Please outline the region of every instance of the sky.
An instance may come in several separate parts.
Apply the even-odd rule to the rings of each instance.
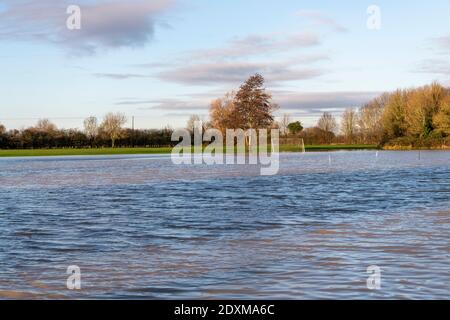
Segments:
[[[183,127],[190,115],[197,114],[206,119],[211,101],[240,86],[250,75],[259,72],[266,78],[266,87],[280,108],[275,115],[290,114],[293,119],[311,127],[325,110],[337,116],[346,108],[356,108],[385,91],[424,85],[436,81],[450,87],[450,2],[446,0],[414,1],[399,0],[395,1],[271,0],[69,0],[0,0],[0,122],[10,129],[33,125],[39,118],[48,118],[63,128],[82,128],[83,119],[89,116],[101,118],[108,112],[121,112],[135,119],[135,128]],[[72,16],[66,12],[69,4],[80,7],[80,29],[67,29],[67,20]]]

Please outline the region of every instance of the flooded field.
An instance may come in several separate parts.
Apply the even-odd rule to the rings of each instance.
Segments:
[[[365,299],[375,298],[448,299],[450,295],[450,152],[361,152],[306,153],[280,154],[280,173],[274,176],[260,176],[258,166],[242,165],[215,166],[197,165],[173,165],[169,155],[141,156],[109,156],[0,159],[0,298],[102,298],[183,299],[187,298],[224,299],[232,298],[255,299],[308,299],[312,298]],[[74,265],[81,269],[81,290],[73,291],[66,289],[67,268]],[[369,290],[366,283],[368,266],[381,267],[381,289]]]

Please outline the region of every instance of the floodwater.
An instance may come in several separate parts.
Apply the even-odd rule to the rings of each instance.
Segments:
[[[113,156],[0,159],[0,299],[46,298],[179,299],[229,299],[233,298],[254,299],[450,299],[449,237],[450,223],[450,152],[393,152],[360,151],[326,153],[280,154],[281,168],[277,176],[260,176],[258,167],[250,165],[173,165],[169,156]],[[66,287],[68,266],[79,266],[81,273],[81,290],[70,290]],[[380,267],[380,290],[368,290],[368,266]]]

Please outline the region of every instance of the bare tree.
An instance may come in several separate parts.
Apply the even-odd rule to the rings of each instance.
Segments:
[[[188,129],[191,133],[194,132],[195,124],[196,122],[200,122],[201,120],[200,116],[195,114],[190,116],[187,122],[186,129]]]
[[[102,123],[100,127],[103,132],[108,135],[108,136],[111,140],[111,144],[114,149],[115,143],[115,141],[121,137],[123,129],[123,125],[127,122],[127,119],[125,115],[121,113],[108,113],[104,118]]]
[[[39,119],[35,127],[37,130],[49,133],[53,132],[57,130],[57,126],[54,124],[48,119]]]
[[[84,126],[84,131],[90,143],[91,147],[93,146],[94,142],[94,141],[98,135],[99,130],[98,126],[98,122],[96,117],[91,116],[85,119],[83,124]]]
[[[335,135],[336,130],[337,132],[338,126],[336,120],[332,114],[327,112],[324,112],[318,122],[317,127],[323,131],[326,135],[325,139],[326,139],[327,143],[331,143],[332,140]]]
[[[2,124],[0,124],[0,134],[2,134],[6,133],[6,127]]]
[[[383,131],[382,118],[385,107],[389,99],[389,94],[386,93],[381,96],[377,98],[366,104],[359,109],[358,116],[358,124],[365,143],[380,143],[382,139]]]
[[[291,116],[288,114],[284,114],[282,118],[279,123],[280,133],[285,136],[287,135],[289,131],[288,128],[289,124],[293,121],[291,121]]]
[[[94,139],[98,134],[98,122],[96,117],[91,116],[91,117],[86,118],[84,121],[84,131],[86,135],[89,139]]]
[[[338,126],[336,120],[332,114],[325,111],[319,120],[317,126],[318,127],[323,130],[327,132],[331,132],[333,133],[337,130]]]
[[[357,130],[357,114],[354,109],[350,108],[349,108],[344,111],[344,112],[342,116],[341,125],[341,131],[342,133],[345,137],[348,142],[353,143]]]

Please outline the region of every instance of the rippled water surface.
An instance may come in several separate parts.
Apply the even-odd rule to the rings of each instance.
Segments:
[[[450,219],[450,152],[405,152],[348,152],[331,153],[281,154],[281,169],[277,176],[260,176],[257,166],[175,166],[168,156],[121,156],[0,159],[0,298],[226,298],[268,298],[279,299],[340,298],[344,299],[379,298],[448,299],[450,295],[449,241]],[[82,289],[76,292],[66,289],[67,269],[71,265],[80,266],[82,275]],[[381,267],[381,290],[373,291],[366,289],[367,267],[372,265]]]

